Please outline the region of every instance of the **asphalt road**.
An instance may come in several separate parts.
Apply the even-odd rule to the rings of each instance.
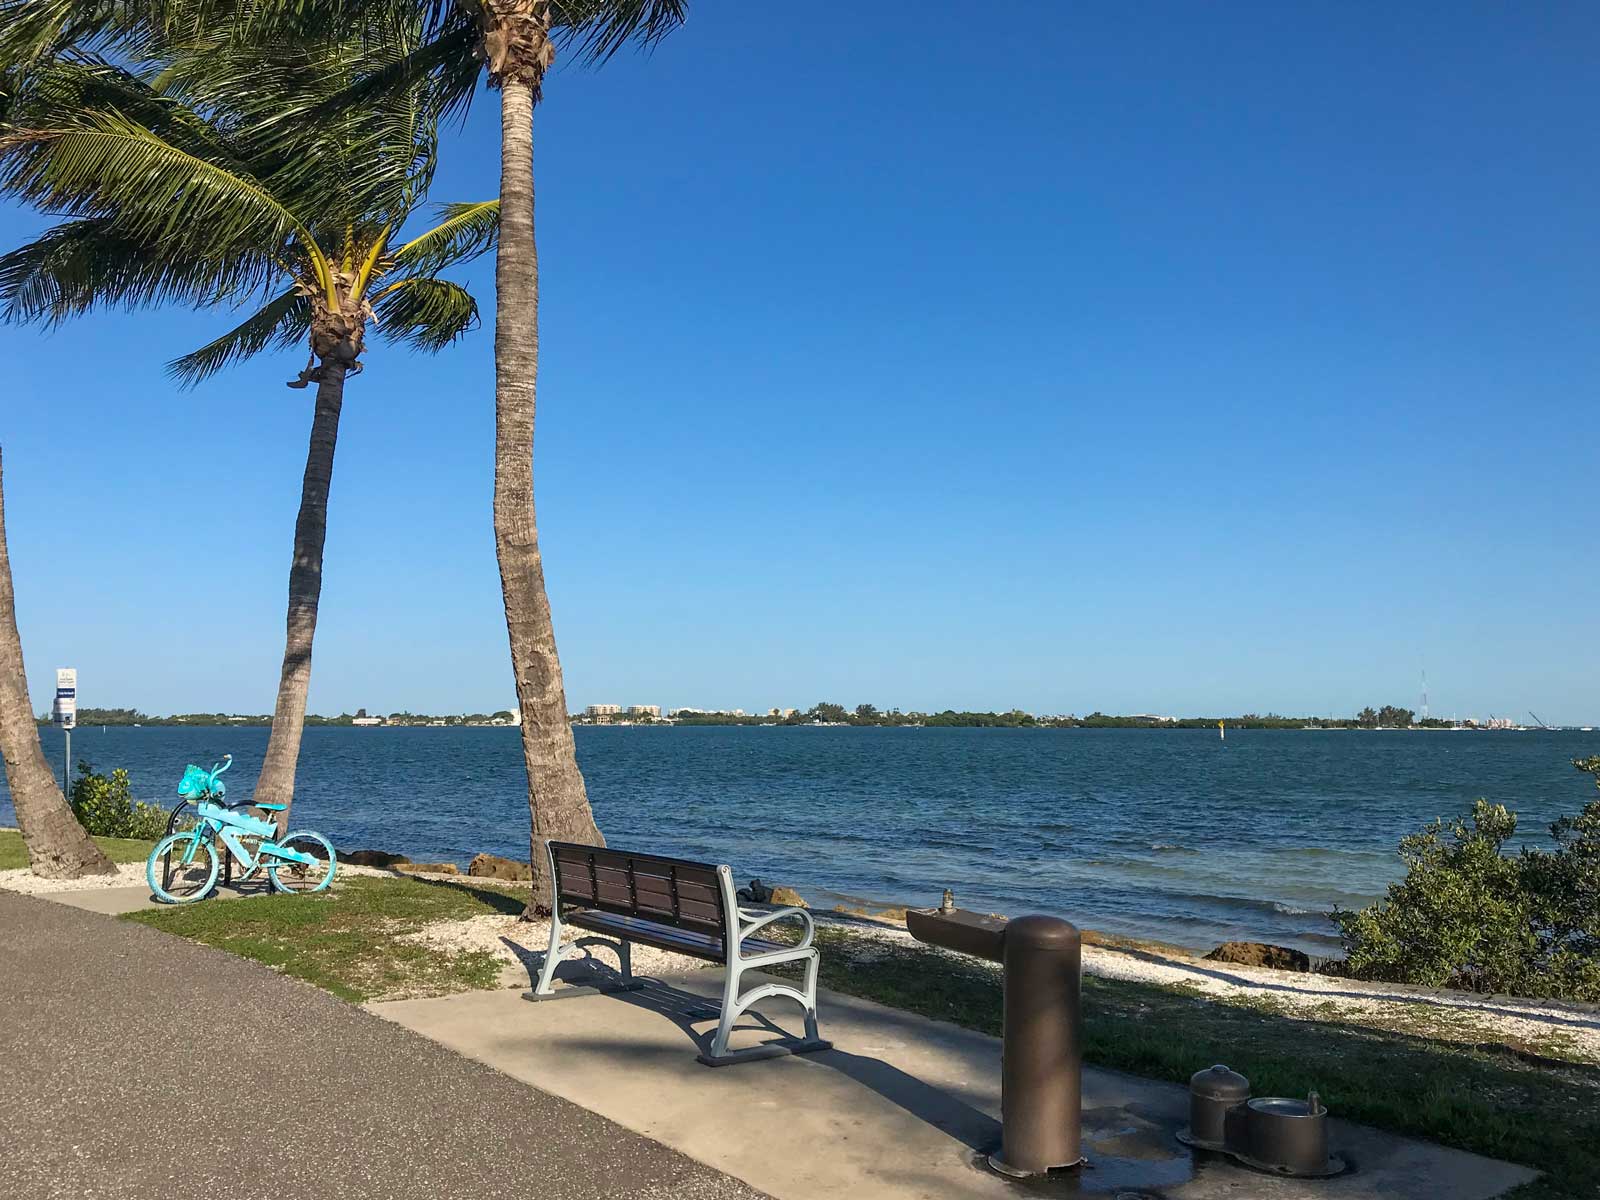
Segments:
[[[220,1196],[282,1200],[310,1198],[516,1197],[520,1200],[759,1200],[762,1193],[566,1101],[539,1092],[304,984],[242,959],[119,920],[0,891],[0,1200],[49,1196],[105,1200]]]

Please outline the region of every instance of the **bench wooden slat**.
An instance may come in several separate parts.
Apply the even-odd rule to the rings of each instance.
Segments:
[[[737,923],[737,913],[727,914],[718,870],[714,865],[567,843],[552,843],[551,850],[556,872],[555,893],[561,904],[596,914],[662,927],[670,933],[658,936],[673,942],[672,947],[722,961],[721,943],[730,921]],[[644,939],[644,929],[629,925],[640,941]],[[675,939],[669,935],[674,932],[688,936]]]
[[[725,962],[722,937],[689,930],[663,927],[652,921],[596,910],[577,910],[562,917],[565,923],[599,933],[714,962]],[[749,937],[742,944],[744,954],[756,954],[777,951],[786,948],[783,944]]]
[[[724,924],[717,910],[699,910],[686,907],[684,913],[675,918],[668,912],[657,913],[632,907],[625,903],[613,903],[604,898],[597,900],[580,899],[575,906],[582,910],[592,910],[619,916],[632,917],[659,924],[666,928],[680,928],[692,932],[704,932],[720,936],[724,928]]]

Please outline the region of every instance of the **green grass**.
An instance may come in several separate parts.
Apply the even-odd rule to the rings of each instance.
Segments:
[[[522,912],[527,891],[478,881],[457,883],[355,876],[324,894],[214,901],[128,914],[126,919],[259,961],[353,1002],[404,996],[435,995],[497,986],[500,968],[494,956],[486,951],[444,952],[403,939],[431,922]]]
[[[1511,1194],[1517,1200],[1594,1200],[1600,1178],[1600,1066],[1539,1062],[1506,1047],[1455,1045],[1404,1032],[1290,1017],[1273,1004],[1231,1004],[1184,989],[1088,977],[1082,981],[1085,1061],[1147,1077],[1185,1083],[1194,1071],[1221,1061],[1248,1076],[1256,1094],[1300,1096],[1315,1088],[1334,1113],[1356,1121],[1534,1167],[1547,1174]],[[915,946],[902,946],[827,928],[818,930],[823,986],[995,1035],[1002,1025],[999,974],[983,964]]]
[[[95,840],[114,862],[121,863],[140,862],[147,858],[154,845],[151,841],[128,839],[96,837]],[[6,829],[0,831],[0,870],[28,868],[29,862],[25,846],[19,831]]]

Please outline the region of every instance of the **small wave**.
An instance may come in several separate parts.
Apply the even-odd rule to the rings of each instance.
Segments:
[[[1174,893],[1166,893],[1170,899],[1226,908],[1231,908],[1260,913],[1269,913],[1281,916],[1325,916],[1326,908],[1307,908],[1262,898],[1202,893]]]
[[[1377,850],[1354,849],[1339,847],[1297,846],[1299,847],[1279,847],[1266,849],[1266,853],[1277,856],[1288,857],[1329,858],[1346,858],[1366,861],[1381,860],[1386,861],[1393,857],[1393,849]]]
[[[1149,849],[1154,852],[1195,854],[1200,853],[1198,849],[1179,844],[1174,844],[1158,842],[1149,843]]]

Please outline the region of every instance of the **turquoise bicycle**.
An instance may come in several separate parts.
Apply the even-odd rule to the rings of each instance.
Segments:
[[[230,768],[233,756],[227,755],[208,772],[191,763],[178,787],[179,796],[195,805],[197,820],[192,828],[172,833],[158,842],[147,860],[147,881],[155,898],[166,903],[188,903],[208,896],[215,886],[220,864],[215,842],[220,841],[242,868],[241,880],[264,868],[273,889],[282,893],[315,893],[330,886],[338,866],[332,843],[315,831],[299,830],[277,839],[275,823],[248,814],[249,807],[279,812],[286,806],[277,804],[226,803],[226,786],[218,777]]]

